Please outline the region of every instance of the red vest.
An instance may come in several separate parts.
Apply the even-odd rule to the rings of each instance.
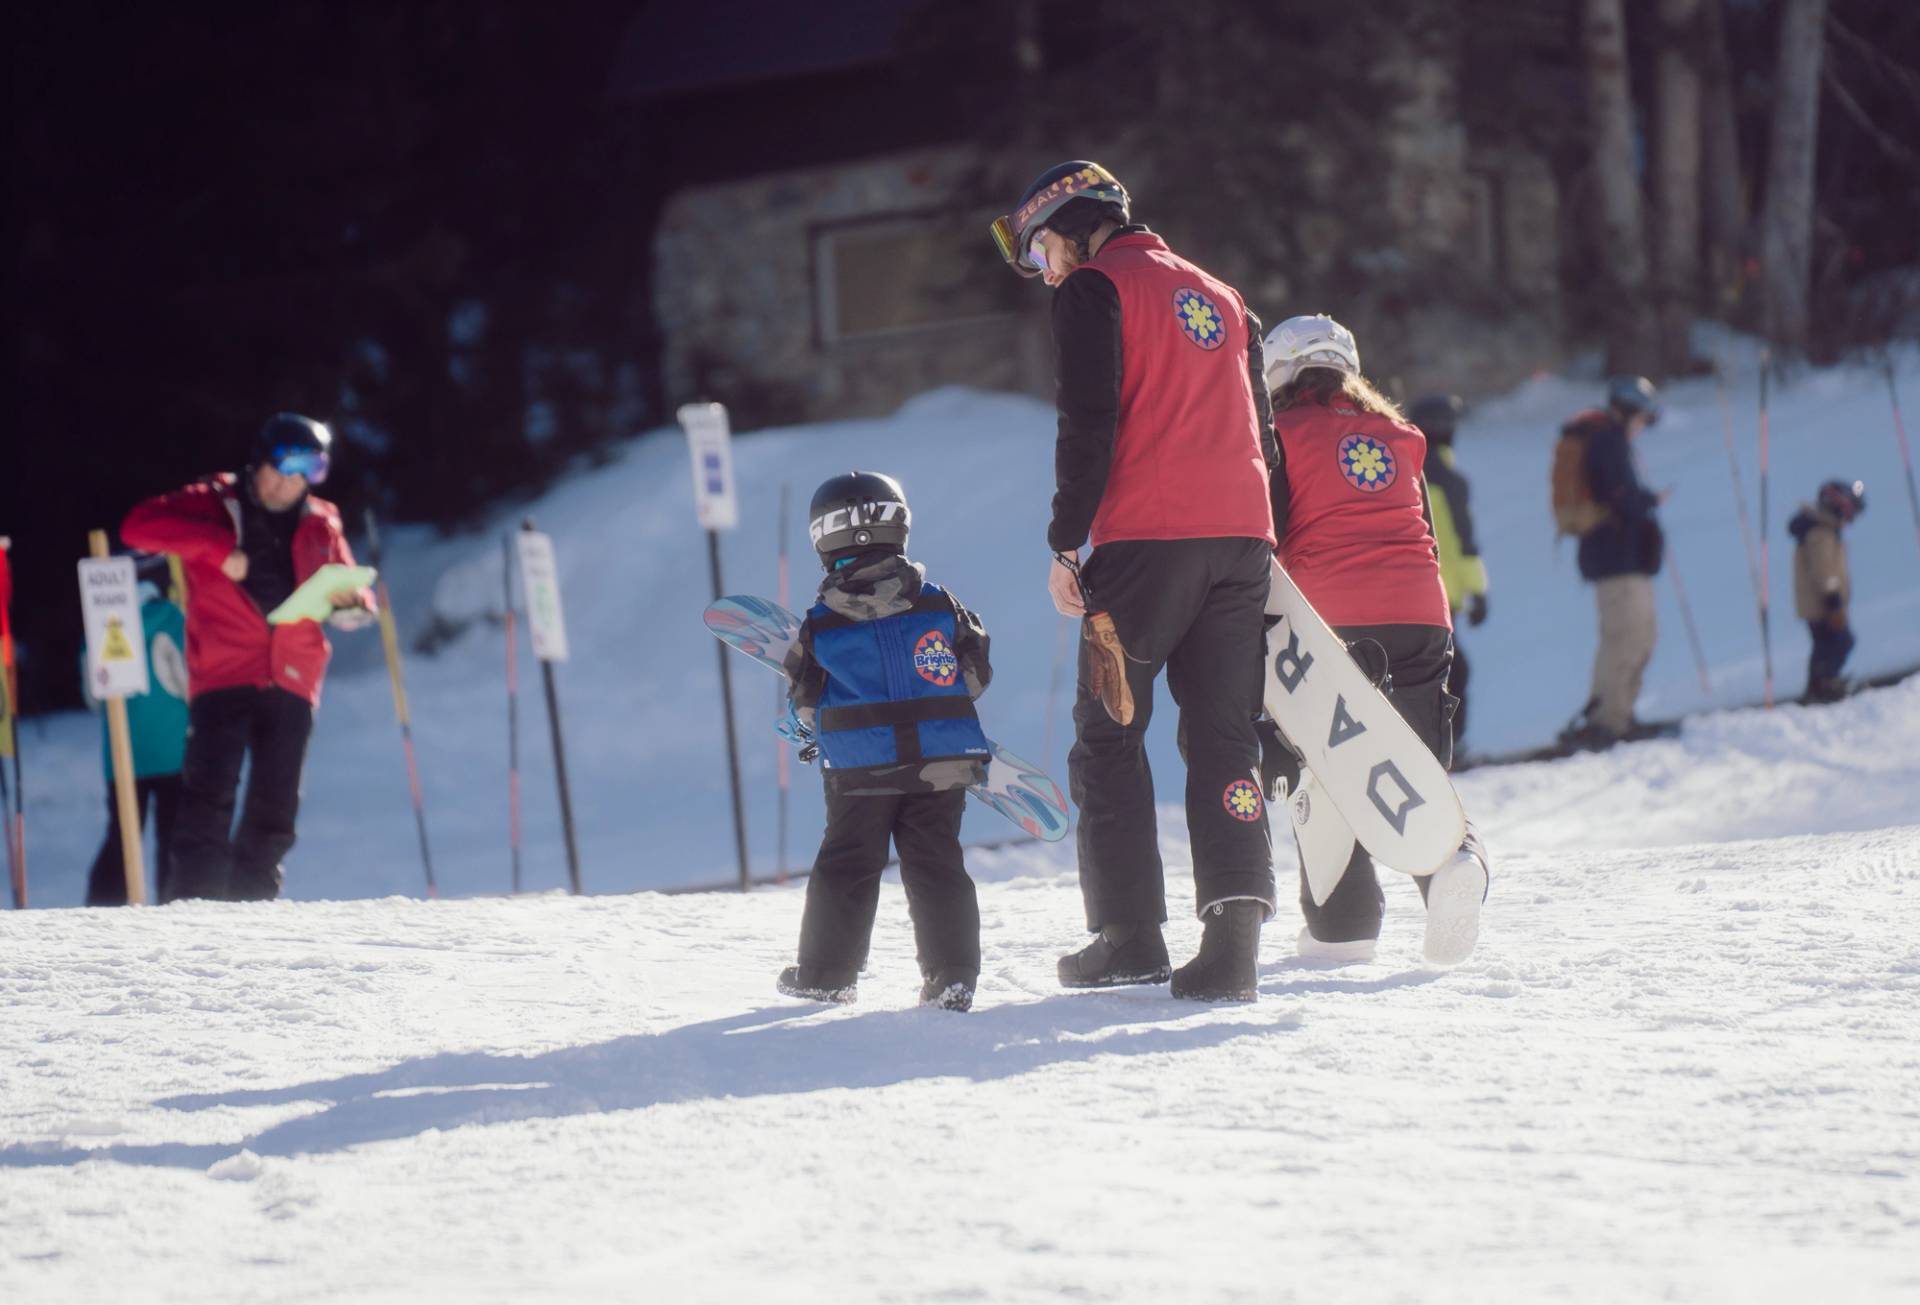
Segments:
[[[1117,288],[1121,319],[1121,379],[1117,428],[1109,476],[1090,531],[1091,541],[1250,537],[1274,542],[1268,484],[1249,374],[1246,311],[1237,291],[1172,253],[1157,235],[1140,233],[1110,237],[1084,266],[1107,276]]]
[[[261,609],[242,587],[220,571],[220,563],[238,546],[240,521],[237,479],[230,473],[212,477],[135,505],[121,525],[121,538],[133,548],[181,556],[186,575],[188,596],[186,630],[190,697],[217,689],[242,686],[279,687],[317,705],[331,649],[319,623],[307,620],[269,626]],[[295,584],[305,582],[323,563],[353,563],[335,506],[309,493],[291,543]],[[362,601],[372,607],[372,594],[362,593]]]
[[[1416,624],[1452,627],[1432,534],[1424,513],[1422,477],[1426,437],[1414,426],[1343,406],[1337,397],[1332,406],[1306,403],[1275,413],[1275,433],[1283,447],[1290,497],[1286,532],[1278,550],[1279,560],[1328,625]]]

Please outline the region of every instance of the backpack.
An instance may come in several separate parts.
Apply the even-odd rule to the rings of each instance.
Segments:
[[[1608,509],[1593,497],[1586,470],[1587,438],[1593,419],[1601,415],[1597,413],[1582,414],[1563,428],[1554,448],[1550,478],[1551,502],[1557,535],[1584,536],[1608,519]]]

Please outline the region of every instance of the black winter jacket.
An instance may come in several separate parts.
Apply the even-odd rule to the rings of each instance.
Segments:
[[[1610,416],[1587,429],[1584,467],[1592,497],[1610,512],[1609,518],[1579,539],[1578,558],[1581,575],[1590,582],[1629,574],[1656,575],[1661,568],[1665,539],[1654,512],[1659,498],[1642,484],[1636,471],[1627,434],[1617,419]]]

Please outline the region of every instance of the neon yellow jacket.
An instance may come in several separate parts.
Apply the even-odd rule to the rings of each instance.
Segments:
[[[1453,449],[1434,441],[1429,443],[1424,471],[1428,486],[1433,529],[1437,545],[1443,583],[1451,610],[1459,612],[1472,596],[1487,594],[1488,578],[1475,537],[1465,477],[1453,466]]]

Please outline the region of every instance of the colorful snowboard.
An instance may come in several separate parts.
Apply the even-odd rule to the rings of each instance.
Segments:
[[[1275,560],[1266,612],[1281,619],[1268,631],[1263,702],[1268,713],[1303,757],[1326,803],[1336,809],[1356,840],[1383,864],[1412,875],[1431,874],[1458,850],[1465,833],[1465,815],[1444,767],[1375,686]],[[1343,831],[1328,828],[1323,856],[1336,853]],[[1339,870],[1326,867],[1336,881]]]
[[[992,751],[985,780],[966,791],[1039,840],[1053,842],[1065,837],[1069,818],[1065,796],[1049,776],[990,740]],[[785,655],[799,634],[801,619],[778,605],[753,596],[729,596],[709,605],[702,616],[708,631],[738,651],[785,676]],[[775,723],[776,730],[798,747],[812,743],[811,733],[790,713]]]

